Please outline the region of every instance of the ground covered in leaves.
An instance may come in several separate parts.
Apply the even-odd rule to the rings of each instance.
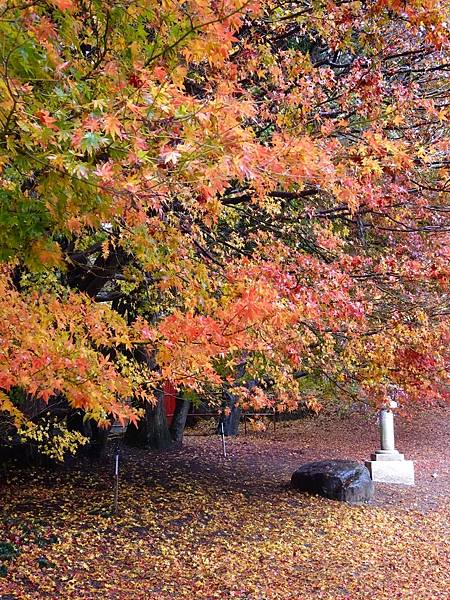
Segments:
[[[42,470],[9,473],[2,483],[0,514],[0,600],[83,599],[145,600],[237,598],[251,600],[367,599],[448,599],[448,571],[450,563],[450,512],[449,508],[450,474],[448,464],[449,410],[444,408],[418,414],[413,421],[397,418],[398,448],[415,461],[417,485],[412,487],[377,484],[375,499],[370,505],[352,506],[296,493],[287,487],[291,473],[302,463],[314,459],[341,457],[363,460],[378,446],[375,420],[364,416],[328,417],[284,423],[227,442],[228,458],[222,459],[220,440],[214,436],[189,435],[183,449],[173,453],[153,454],[139,450],[124,450],[119,516],[109,515],[111,496],[111,460],[92,467],[87,463],[58,468],[52,473]]]

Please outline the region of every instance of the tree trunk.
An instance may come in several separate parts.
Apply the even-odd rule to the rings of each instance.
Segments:
[[[86,450],[86,453],[89,457],[91,461],[99,461],[104,458],[106,448],[106,444],[108,439],[108,429],[99,427],[97,423],[93,420],[91,420],[91,434],[90,443]]]
[[[238,434],[238,430],[240,421],[241,413],[242,412],[240,408],[236,407],[236,397],[228,391],[224,391],[223,394],[226,406],[230,411],[228,415],[223,414],[220,420],[219,425],[219,429],[218,433],[221,433],[221,426],[223,423],[223,428],[225,436],[234,436]]]
[[[189,412],[190,405],[190,401],[184,399],[181,393],[177,398],[175,410],[170,428],[171,437],[175,445],[181,445],[185,428],[187,416]]]
[[[222,406],[227,409],[228,415],[223,412],[219,422],[218,432],[220,435],[222,424],[223,426],[223,431],[226,436],[234,436],[238,435],[238,432],[242,410],[236,406],[237,400],[235,396],[225,387],[222,394],[223,400]],[[246,369],[246,356],[244,356],[241,362],[236,369],[236,380],[243,377]]]
[[[159,450],[167,450],[172,444],[172,440],[168,426],[163,394],[159,394],[156,406],[148,405],[146,409],[146,417],[148,430],[147,437],[147,443],[151,448]]]
[[[147,413],[141,417],[136,425],[130,424],[126,431],[124,440],[127,445],[134,447],[145,447],[147,444]]]
[[[137,427],[131,426],[128,427],[125,438],[126,443],[132,446],[147,447],[158,450],[167,450],[172,444],[172,440],[167,422],[165,407],[162,392],[158,397],[156,405],[147,404],[145,410],[145,414],[139,421]]]

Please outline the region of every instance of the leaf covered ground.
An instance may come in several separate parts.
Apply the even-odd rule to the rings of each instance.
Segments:
[[[228,440],[228,460],[221,459],[220,440],[213,436],[191,435],[185,439],[185,446],[177,452],[160,454],[124,449],[119,516],[110,517],[112,460],[93,466],[87,463],[58,468],[54,471],[36,470],[10,473],[3,479],[0,512],[0,600],[85,599],[143,600],[237,598],[251,600],[367,599],[449,599],[448,570],[450,563],[450,513],[448,499],[450,478],[446,450],[449,431],[448,408],[417,414],[412,421],[397,419],[398,447],[415,461],[417,485],[413,487],[378,484],[374,501],[370,505],[352,506],[292,492],[287,486],[292,471],[305,461],[327,457],[365,458],[378,446],[375,420],[359,415],[342,418],[318,418],[279,424],[276,429]]]

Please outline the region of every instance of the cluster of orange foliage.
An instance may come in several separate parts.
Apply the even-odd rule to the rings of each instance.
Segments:
[[[68,403],[101,422],[110,415],[136,417],[127,397],[147,397],[168,378],[178,387],[213,396],[225,384],[246,404],[294,407],[301,399],[315,406],[332,393],[381,403],[392,386],[407,399],[431,400],[445,394],[448,328],[448,131],[448,2],[436,0],[347,2],[223,0],[85,2],[81,0],[55,0],[33,4],[4,0],[0,2],[1,67],[0,94],[0,258],[3,262],[0,277],[0,408],[19,420],[25,417],[16,390],[43,403],[62,394]],[[147,373],[135,360],[133,348],[148,347],[155,368]]]

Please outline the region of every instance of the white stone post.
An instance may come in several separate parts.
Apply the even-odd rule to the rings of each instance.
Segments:
[[[389,483],[400,483],[414,485],[414,465],[412,461],[404,461],[404,455],[395,450],[394,419],[393,409],[397,408],[397,403],[391,400],[388,405],[384,407],[380,410],[379,419],[380,441],[381,448],[371,455],[371,461],[367,461],[366,465],[371,475],[373,481]]]
[[[386,451],[394,451],[395,449],[394,421],[394,416],[392,410],[384,408],[380,412],[379,418],[380,430],[380,440],[381,450]]]

